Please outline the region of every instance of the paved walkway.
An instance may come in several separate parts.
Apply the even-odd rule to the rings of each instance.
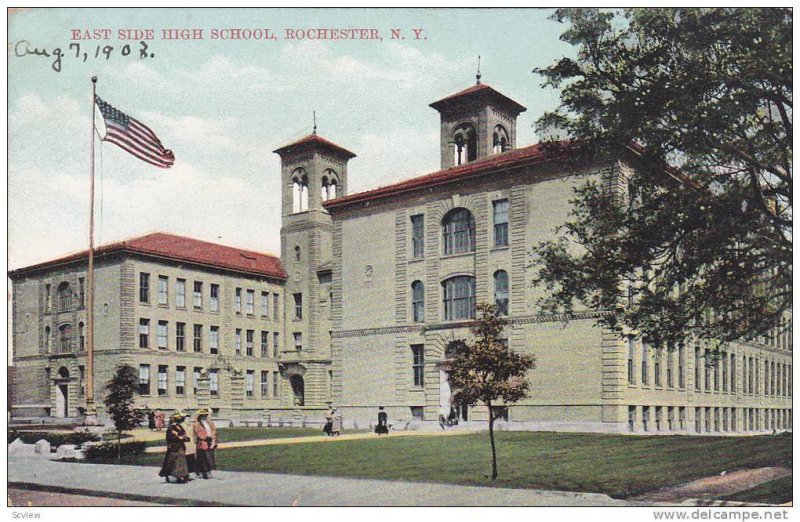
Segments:
[[[10,488],[31,485],[57,492],[109,497],[129,500],[184,505],[253,506],[624,506],[630,503],[599,494],[500,488],[493,488],[421,483],[240,472],[215,472],[210,480],[195,480],[183,485],[165,482],[157,476],[157,469],[153,467],[71,463],[52,461],[43,458],[8,456],[8,481]]]
[[[680,486],[665,488],[636,497],[635,500],[650,502],[676,503],[690,499],[715,499],[750,489],[766,482],[792,475],[792,469],[780,467],[763,467],[763,468],[739,470],[721,475],[702,478]]]

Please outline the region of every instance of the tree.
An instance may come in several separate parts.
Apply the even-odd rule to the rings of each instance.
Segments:
[[[473,406],[480,402],[486,406],[489,414],[489,432],[492,454],[492,481],[498,477],[495,436],[494,431],[494,422],[509,405],[517,402],[526,396],[529,386],[526,373],[536,366],[533,356],[512,351],[501,336],[508,321],[498,316],[494,305],[479,304],[477,308],[479,315],[479,320],[470,327],[474,340],[472,345],[462,340],[456,340],[449,343],[446,352],[449,364],[449,379],[455,391],[451,400],[456,404],[464,404]]]
[[[107,410],[113,421],[118,435],[118,458],[121,454],[121,441],[123,433],[133,429],[141,424],[141,412],[134,409],[134,399],[138,383],[138,375],[135,369],[129,365],[123,365],[118,367],[114,375],[106,386],[107,394],[104,400]]]
[[[559,239],[539,244],[533,251],[534,281],[549,291],[542,308],[553,313],[571,313],[577,304],[609,312],[601,322],[619,332],[636,331],[655,346],[670,348],[690,338],[725,341],[748,339],[790,326],[785,317],[792,304],[792,9],[668,9],[609,11],[593,9],[561,9],[552,18],[571,24],[561,38],[577,47],[577,58],[564,58],[549,67],[534,70],[545,78],[544,86],[561,89],[561,106],[538,121],[539,129],[559,128],[582,146],[581,159],[628,155],[636,169],[625,190],[615,194],[590,181],[576,189],[569,222],[559,229]]]

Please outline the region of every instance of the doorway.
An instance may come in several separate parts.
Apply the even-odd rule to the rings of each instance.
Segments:
[[[68,386],[65,384],[56,384],[56,417],[63,418],[67,417],[68,407]]]

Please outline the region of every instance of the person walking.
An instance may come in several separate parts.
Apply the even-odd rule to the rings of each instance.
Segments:
[[[193,437],[196,444],[196,471],[201,474],[203,479],[208,479],[211,475],[211,471],[216,467],[215,458],[215,451],[218,442],[217,429],[215,424],[209,417],[210,411],[204,408],[197,411],[197,418],[193,425]]]
[[[189,479],[189,472],[187,466],[185,450],[185,444],[189,439],[182,425],[186,415],[179,411],[173,414],[171,418],[171,423],[166,432],[166,437],[167,449],[159,476],[164,477],[168,484],[170,481],[170,476],[175,477],[177,483],[182,484],[186,483]]]
[[[379,435],[389,433],[388,424],[388,418],[387,414],[384,410],[384,406],[380,406],[378,416],[378,422],[375,428],[375,433]]]
[[[155,426],[157,431],[161,431],[165,426],[165,415],[162,411],[157,411],[155,414]]]
[[[152,431],[156,429],[155,412],[151,409],[147,408],[148,428]]]
[[[323,428],[323,432],[330,437],[332,435],[333,421],[336,410],[332,406],[325,415],[325,423]]]

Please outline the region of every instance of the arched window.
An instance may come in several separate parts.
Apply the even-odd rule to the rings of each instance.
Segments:
[[[79,342],[79,351],[84,351],[85,349],[85,332],[84,323],[80,322],[78,326]]]
[[[292,175],[292,205],[293,213],[303,212],[308,210],[308,179],[303,169],[299,168],[294,171]]]
[[[322,202],[337,198],[337,182],[338,177],[335,171],[331,169],[326,169],[322,178],[321,196]]]
[[[414,281],[411,286],[412,288],[412,302],[413,322],[424,322],[424,284],[420,281]]]
[[[463,208],[459,208],[450,211],[442,220],[444,247],[444,251],[445,255],[457,254],[475,251],[475,225],[473,217],[469,210]]]
[[[72,306],[72,294],[70,285],[66,282],[62,282],[58,288],[58,311],[64,311],[69,310]]]
[[[51,346],[51,331],[49,326],[45,327],[44,334],[44,351],[46,352],[50,352]]]
[[[496,311],[497,315],[507,316],[508,314],[509,292],[507,271],[499,270],[494,275],[494,299],[496,307]]]
[[[303,377],[297,374],[291,375],[290,382],[293,393],[294,406],[304,406],[304,382]]]
[[[444,290],[444,312],[445,320],[475,319],[475,281],[474,277],[468,276],[457,276],[446,280],[442,283]]]
[[[295,258],[298,263],[301,259],[301,250],[300,246],[295,246]]]
[[[72,351],[71,346],[71,325],[65,324],[59,327],[59,353],[67,353]]]
[[[509,143],[508,134],[504,127],[502,125],[498,125],[494,127],[493,138],[493,153],[496,154],[507,151],[510,147]]]
[[[477,159],[477,133],[474,126],[470,123],[462,123],[453,131],[454,157],[454,165],[460,165]]]

